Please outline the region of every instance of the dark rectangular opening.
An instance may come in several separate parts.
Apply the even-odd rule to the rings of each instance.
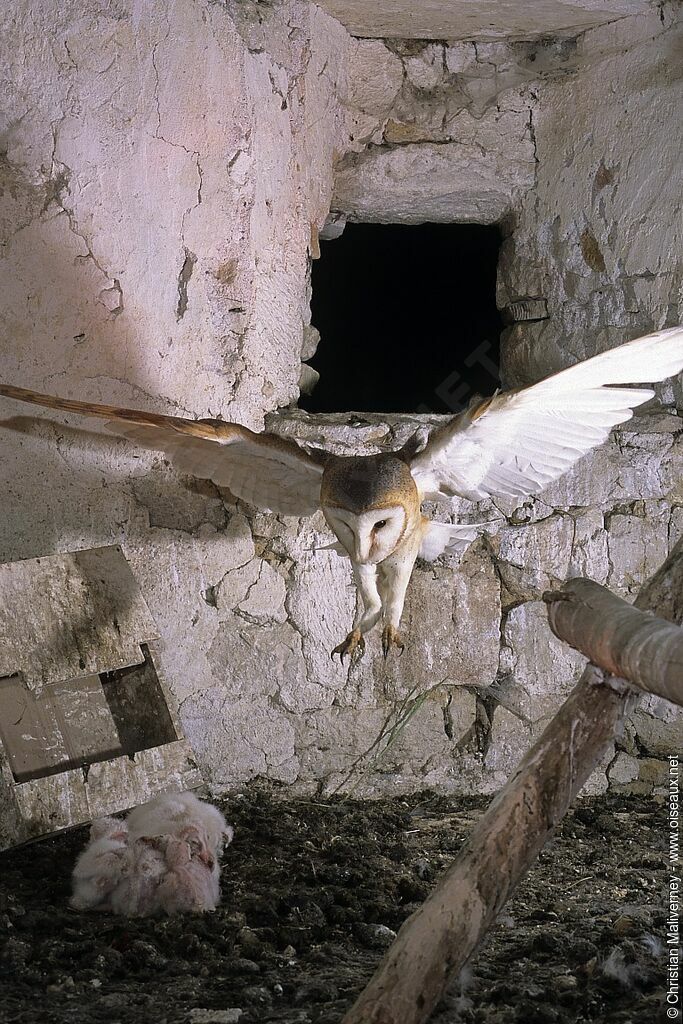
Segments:
[[[122,752],[129,755],[141,750],[175,741],[178,737],[153,663],[147,645],[142,644],[141,648],[145,661],[140,664],[101,675],[102,685],[106,699],[119,735]]]
[[[417,225],[373,224],[348,224],[339,239],[321,242],[321,256],[312,266],[312,323],[321,333],[320,345],[310,364],[321,376],[312,394],[300,397],[299,407],[313,413],[353,411],[447,413],[464,409],[475,394],[490,395],[499,387],[499,342],[502,323],[495,301],[496,275],[501,236],[497,226],[428,223]]]

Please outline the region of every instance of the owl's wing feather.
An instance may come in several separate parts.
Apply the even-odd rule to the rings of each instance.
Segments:
[[[683,328],[677,327],[634,340],[562,371],[534,385],[489,398],[451,420],[432,434],[425,448],[411,460],[411,471],[423,499],[442,500],[457,496],[477,500],[491,496],[527,496],[540,491],[565,472],[586,453],[606,440],[612,428],[632,417],[633,409],[654,396],[652,389],[614,386],[661,381],[683,370]]]
[[[178,472],[210,480],[229,489],[234,495],[262,508],[284,514],[300,516],[313,514],[320,506],[320,489],[324,458],[311,455],[292,440],[272,433],[256,433],[238,424],[214,420],[193,420],[104,405],[67,400],[0,383],[0,395],[48,407],[106,419],[108,429],[145,447],[165,452]]]
[[[455,524],[447,524],[431,521],[425,531],[419,551],[419,557],[424,560],[430,562],[445,554],[450,555],[459,555],[463,553],[472,541],[474,541],[481,531],[474,526]]]

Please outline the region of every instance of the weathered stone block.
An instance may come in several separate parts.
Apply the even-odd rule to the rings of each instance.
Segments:
[[[638,767],[639,773],[638,777],[639,781],[643,782],[652,787],[667,787],[669,779],[669,761],[655,758],[640,758],[638,762]]]
[[[400,223],[418,223],[425,220],[488,223],[499,221],[509,212],[517,195],[532,186],[534,165],[525,152],[519,160],[503,154],[503,146],[500,151],[482,150],[475,144],[453,142],[441,145],[411,144],[392,149],[379,147],[355,157],[339,171],[336,178],[334,205],[349,214],[354,220]]]
[[[639,762],[637,758],[622,751],[617,754],[615,759],[609,767],[608,774],[610,784],[625,785],[633,782],[639,778]]]
[[[515,711],[524,715],[529,721],[534,722],[551,717],[557,710],[579,678],[585,665],[585,658],[556,638],[549,628],[545,606],[540,602],[529,602],[512,609],[508,614],[504,629],[505,641],[512,651],[512,666],[509,691],[506,695],[506,700]]]
[[[631,725],[640,747],[649,757],[664,758],[683,750],[683,710],[659,698],[649,698],[640,704],[632,716]]]

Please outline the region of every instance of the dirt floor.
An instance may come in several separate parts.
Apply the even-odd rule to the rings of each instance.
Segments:
[[[263,1022],[338,1024],[404,919],[416,909],[465,840],[487,800],[424,796],[373,803],[339,800],[285,801],[275,791],[256,787],[221,805],[237,834],[223,857],[222,902],[216,913],[203,916],[129,920],[69,910],[69,874],[87,833],[83,828],[0,856],[0,1022],[65,1024],[149,1022],[153,1024],[221,1024]],[[646,798],[609,796],[586,800],[572,811],[508,906],[486,942],[433,1018],[436,1024],[591,1022],[647,1024],[663,1018],[664,940],[665,809]]]

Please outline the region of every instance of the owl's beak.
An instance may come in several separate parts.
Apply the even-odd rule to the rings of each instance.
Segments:
[[[354,547],[354,553],[353,557],[355,562],[359,564],[368,564],[372,562],[371,553],[371,540],[361,541],[363,540],[356,539]]]

